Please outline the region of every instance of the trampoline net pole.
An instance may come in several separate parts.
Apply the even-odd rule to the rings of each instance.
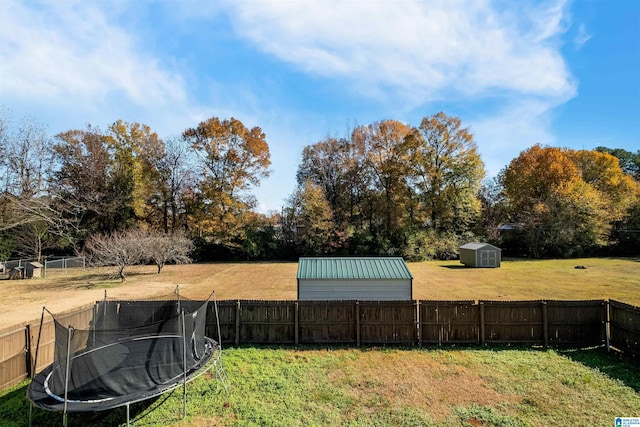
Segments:
[[[90,324],[91,335],[92,337],[92,341],[91,345],[95,347],[96,337],[96,330],[97,328],[96,321],[98,318],[99,307],[99,303],[98,302],[94,305],[93,314],[93,319]]]
[[[103,310],[103,329],[106,328],[107,307],[107,290],[104,291]]]
[[[33,380],[35,377],[35,371],[37,367],[39,348],[44,317],[45,312],[46,308],[43,306],[39,328],[35,355],[31,370],[31,379]],[[32,425],[32,421],[33,403],[30,399],[29,418],[29,427],[33,426]],[[32,338],[28,337],[29,341]]]
[[[215,290],[213,293],[214,309],[216,317],[216,322],[218,337],[218,345],[221,352],[222,350],[222,342],[220,324],[219,318],[219,314],[217,302],[217,299],[215,295]]]
[[[185,313],[183,309],[181,315],[182,326],[183,344],[183,418],[187,418],[186,417],[187,381],[187,354],[186,347],[187,349],[186,340]]]
[[[66,360],[65,377],[64,398],[63,421],[63,425],[66,427],[67,425],[67,414],[68,388],[70,369],[70,363],[71,341],[71,337],[73,328],[70,326],[68,327],[67,344]]]
[[[176,294],[177,302],[177,314],[180,314],[181,312],[180,298],[179,289],[179,285],[177,285],[175,290],[174,293]]]

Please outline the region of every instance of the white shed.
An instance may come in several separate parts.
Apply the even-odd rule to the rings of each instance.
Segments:
[[[412,276],[402,257],[325,257],[323,258],[300,258],[297,275],[298,300],[412,300]]]
[[[459,247],[459,254],[460,262],[468,267],[481,267],[496,268],[501,266],[501,249],[487,243],[471,242]]]
[[[25,278],[41,278],[42,276],[42,270],[44,266],[44,265],[39,262],[35,261],[31,262],[26,263],[25,273]]]

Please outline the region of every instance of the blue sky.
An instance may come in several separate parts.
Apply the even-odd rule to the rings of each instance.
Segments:
[[[163,138],[173,137],[210,116],[239,118],[247,127],[260,126],[267,135],[272,161],[271,176],[255,189],[260,211],[279,210],[295,186],[295,175],[303,147],[329,136],[345,136],[353,126],[391,118],[417,126],[423,117],[442,111],[460,118],[473,133],[490,177],[495,175],[524,149],[536,143],[589,150],[600,145],[637,151],[640,147],[640,0],[519,1],[499,0],[411,0],[203,1],[136,0],[43,2],[0,0],[0,103],[15,121],[29,115],[43,124],[51,135],[70,129],[84,129],[87,123],[104,128],[117,119],[147,124]]]

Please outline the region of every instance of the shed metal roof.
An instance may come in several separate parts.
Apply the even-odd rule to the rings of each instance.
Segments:
[[[472,242],[471,242],[464,245],[460,246],[460,249],[467,249],[476,250],[484,248],[490,248],[498,250],[502,250],[501,249],[492,245],[488,243]]]
[[[324,257],[320,258],[299,258],[297,277],[299,279],[411,279],[413,278],[402,257]]]

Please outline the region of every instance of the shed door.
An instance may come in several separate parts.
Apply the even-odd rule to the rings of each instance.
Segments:
[[[480,251],[480,267],[495,267],[497,264],[497,253],[496,251],[488,250],[482,250],[484,251]]]

